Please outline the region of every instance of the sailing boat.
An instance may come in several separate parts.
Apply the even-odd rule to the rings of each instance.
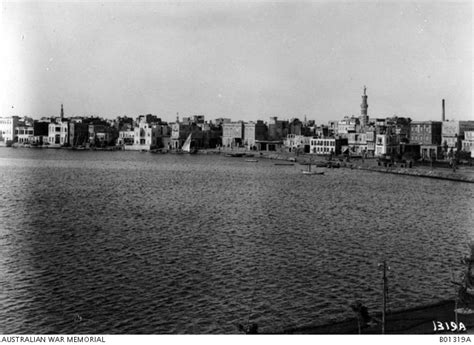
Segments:
[[[324,171],[321,171],[311,170],[312,163],[311,160],[308,164],[308,170],[302,170],[302,173],[306,175],[323,175],[324,173]]]
[[[182,147],[182,151],[184,152],[191,153],[196,153],[197,151],[196,149],[191,147],[192,139],[192,133],[190,133]]]
[[[461,281],[459,282],[453,281],[453,283],[457,285],[457,291],[455,311],[456,314],[474,314],[474,276],[472,272],[474,261],[474,243],[470,244],[471,253],[470,257],[463,258],[461,262],[465,267],[465,271],[461,275]]]

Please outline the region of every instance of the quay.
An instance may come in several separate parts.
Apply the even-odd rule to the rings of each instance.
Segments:
[[[415,164],[410,168],[403,165],[396,165],[388,167],[378,166],[376,158],[368,158],[364,159],[358,158],[352,158],[348,160],[333,159],[333,161],[338,167],[401,175],[416,177],[420,177],[469,183],[474,183],[474,167],[470,166],[458,166],[455,172],[447,168],[423,166]],[[197,152],[199,154],[221,154],[238,158],[241,157],[250,157],[282,161],[286,161],[289,166],[290,163],[309,164],[313,164],[330,163],[321,156],[314,156],[310,154],[304,154],[297,156],[291,153],[282,151],[277,152],[273,151],[253,151],[238,149],[233,150],[225,149],[202,149]],[[120,150],[119,146],[111,148],[91,148],[86,150],[103,151],[113,151]],[[158,152],[142,150],[153,153],[172,154],[178,152],[163,149]],[[72,147],[53,147],[49,148],[74,150]],[[15,146],[18,148],[31,148],[27,146]]]
[[[469,183],[474,183],[474,167],[470,166],[458,166],[455,172],[447,168],[423,166],[415,164],[413,167],[409,168],[401,165],[388,167],[378,166],[376,158],[369,158],[363,159],[358,158],[346,161],[334,160],[331,162],[338,163],[341,168],[345,168],[363,170],[375,172],[428,178]],[[299,163],[300,164],[307,164],[330,163],[326,160],[318,156],[314,158],[307,154],[298,156],[285,152],[257,152],[247,151],[254,153],[257,158],[268,159]],[[215,154],[221,152],[213,150],[206,150],[209,152],[199,151],[201,153],[211,153]]]

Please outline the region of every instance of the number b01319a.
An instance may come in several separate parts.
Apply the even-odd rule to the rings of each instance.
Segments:
[[[433,331],[436,332],[441,332],[446,331],[457,332],[455,331],[461,332],[466,331],[466,329],[465,325],[461,322],[457,323],[453,321],[449,322],[433,321]]]

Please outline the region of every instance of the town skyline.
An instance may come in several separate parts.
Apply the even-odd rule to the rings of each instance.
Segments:
[[[274,115],[280,119],[305,118],[321,123],[359,114],[363,85],[368,87],[369,118],[398,116],[417,120],[439,120],[441,116],[441,99],[446,99],[446,119],[472,120],[472,6],[471,2],[409,3],[348,3],[306,2],[297,4],[260,2],[224,3],[193,2],[184,4],[150,2],[142,4],[90,3],[12,3],[2,4],[2,32],[7,33],[1,47],[6,62],[0,77],[4,86],[0,116],[30,116],[34,118],[58,115],[58,104],[65,104],[66,116],[99,116],[110,119],[125,115],[154,114],[171,123],[179,112],[180,117],[201,114],[209,120],[222,117],[245,121],[267,120]]]

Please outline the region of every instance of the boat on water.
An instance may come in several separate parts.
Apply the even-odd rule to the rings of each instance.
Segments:
[[[249,162],[258,162],[258,160],[256,159],[247,159],[244,161]]]
[[[244,157],[245,155],[245,153],[228,153],[224,156],[229,157]]]
[[[192,133],[190,133],[182,147],[181,151],[186,153],[190,153],[192,154],[197,153],[197,149],[192,145]]]
[[[307,175],[323,175],[324,173],[324,171],[314,170],[311,169],[312,165],[310,162],[308,165],[308,170],[302,170],[302,174]]]

